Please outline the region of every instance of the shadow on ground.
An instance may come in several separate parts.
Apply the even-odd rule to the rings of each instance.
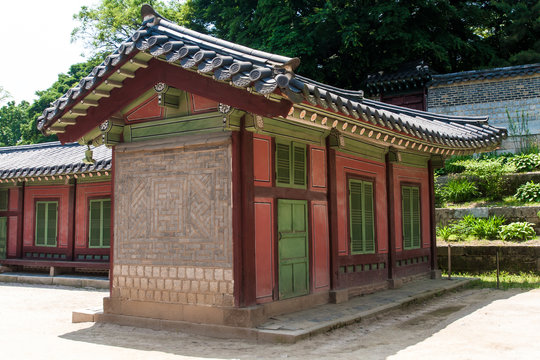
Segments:
[[[462,291],[455,292],[401,309],[392,311],[366,321],[318,335],[294,344],[259,344],[253,341],[233,339],[218,339],[178,332],[159,331],[107,324],[94,324],[84,329],[62,335],[62,339],[147,351],[154,351],[190,357],[227,359],[231,358],[250,359],[300,358],[383,359],[395,354],[401,350],[421,342],[430,337],[454,322],[465,317],[497,300],[508,299],[522,292],[518,290],[470,289]]]

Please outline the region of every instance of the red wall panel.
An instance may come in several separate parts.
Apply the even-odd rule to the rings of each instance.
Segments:
[[[19,222],[18,221],[18,216],[8,216],[8,222],[7,226],[8,230],[7,247],[7,256],[12,257],[17,257],[17,249],[19,245],[18,242],[18,230],[17,232]]]
[[[327,184],[326,155],[326,151],[324,147],[309,146],[309,168],[310,172],[309,177],[309,186],[310,190],[319,191],[326,191]]]
[[[110,197],[111,193],[111,181],[99,183],[81,184],[77,185],[76,194],[76,209],[75,213],[76,217],[75,224],[75,249],[88,248],[88,211],[89,199],[94,198],[101,198]]]
[[[402,217],[401,210],[401,185],[418,185],[420,188],[420,194],[421,198],[420,203],[421,211],[422,247],[427,249],[430,245],[430,221],[429,198],[429,178],[428,169],[404,166],[395,164],[394,167],[394,203],[396,246],[396,251],[403,251]]]
[[[213,110],[217,110],[218,106],[218,102],[208,99],[204,97],[193,94],[191,94],[192,102],[192,111],[195,112],[199,112]]]
[[[328,289],[330,285],[329,241],[328,218],[328,207],[326,201],[311,201],[311,208],[310,215],[311,221],[312,249],[311,256],[312,260],[313,276],[313,288],[315,292]]]
[[[39,200],[56,200],[59,202],[58,207],[58,230],[57,247],[67,249],[69,244],[69,231],[72,217],[69,214],[69,195],[71,186],[67,185],[53,185],[49,186],[35,186],[25,188],[25,194],[24,203],[25,211],[24,218],[25,216],[23,235],[23,245],[29,247],[34,246],[35,228],[35,202]]]
[[[17,257],[17,250],[20,245],[18,242],[19,226],[19,222],[23,215],[20,214],[15,216],[9,216],[7,220],[7,256],[12,257]],[[19,206],[21,190],[17,187],[9,188],[9,194],[8,211],[20,211]]]
[[[263,186],[272,187],[272,138],[268,136],[253,134],[253,149],[254,153],[253,162],[254,182],[255,186]]]
[[[346,154],[336,152],[336,180],[337,190],[336,194],[337,200],[337,222],[338,244],[338,255],[347,255],[350,253],[348,237],[349,239],[348,189],[347,176],[356,176],[374,181],[375,213],[375,218],[377,242],[377,246],[376,253],[388,253],[388,230],[387,207],[386,180],[386,167],[384,163],[380,163]]]
[[[274,212],[274,200],[270,198],[256,198],[254,203],[255,219],[255,258],[256,280],[256,298],[258,303],[260,303],[272,301],[274,284],[275,284],[274,272],[274,222],[273,218]]]

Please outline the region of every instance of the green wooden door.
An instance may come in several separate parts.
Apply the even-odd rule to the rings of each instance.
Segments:
[[[304,295],[309,293],[309,269],[308,246],[307,209],[307,201],[297,200],[288,200],[278,199],[278,232],[279,242],[278,246],[279,260],[279,298],[284,299]]]
[[[0,259],[5,259],[6,257],[7,236],[7,217],[0,217]]]

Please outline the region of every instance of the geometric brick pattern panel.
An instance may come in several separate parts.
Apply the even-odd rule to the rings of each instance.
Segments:
[[[115,218],[114,264],[206,266],[232,267],[231,147],[229,142],[219,145],[192,146],[176,149],[155,151],[119,152],[115,154]]]

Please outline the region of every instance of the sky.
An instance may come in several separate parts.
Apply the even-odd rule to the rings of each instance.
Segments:
[[[82,43],[71,43],[71,32],[77,25],[72,16],[79,11],[82,5],[91,6],[97,4],[97,0],[13,0],[0,2],[0,13],[2,17],[0,24],[0,33],[2,33],[2,49],[0,59],[0,85],[10,93],[12,99],[18,103],[23,100],[31,101],[37,98],[34,93],[38,90],[44,90],[51,86],[56,80],[59,73],[66,73],[71,65],[86,60],[82,55],[85,51]]]

